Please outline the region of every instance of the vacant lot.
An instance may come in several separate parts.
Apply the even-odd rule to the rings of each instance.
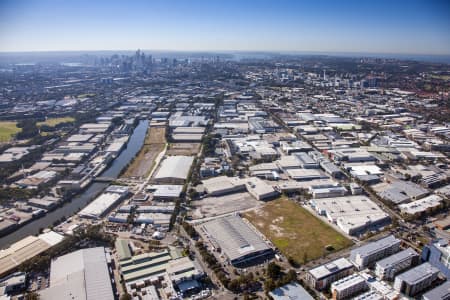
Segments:
[[[300,263],[318,258],[329,252],[325,247],[332,246],[334,251],[342,249],[352,245],[351,241],[336,231],[331,227],[311,214],[306,210],[297,204],[285,198],[281,198],[268,203],[264,207],[245,213],[244,216],[257,228],[287,257],[291,257]]]
[[[9,142],[14,135],[21,131],[22,130],[15,125],[18,124],[14,121],[0,121],[0,143]]]
[[[161,151],[163,151],[166,142],[165,137],[165,127],[150,127],[147,132],[147,135],[144,144],[142,148],[136,157],[127,169],[123,175],[123,177],[129,177],[127,178],[138,177],[146,177],[149,173],[153,167],[155,159]]]
[[[189,156],[196,155],[199,153],[201,144],[199,143],[172,143],[169,148],[167,152],[167,155],[184,155]]]
[[[37,122],[37,126],[45,125],[53,127],[61,123],[73,122],[76,120],[72,117],[61,117],[57,118],[49,118],[45,121],[39,122]]]
[[[217,197],[207,197],[201,200],[191,202],[192,206],[196,208],[192,212],[192,219],[200,219],[204,218],[217,216],[233,212],[240,211],[256,207],[262,204],[261,202],[254,199],[250,194],[246,192],[247,193],[239,193],[233,194]]]

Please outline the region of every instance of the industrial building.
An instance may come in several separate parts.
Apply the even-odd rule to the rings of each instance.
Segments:
[[[429,213],[436,210],[440,208],[443,200],[440,196],[434,194],[423,198],[409,203],[401,204],[398,206],[401,212],[406,215],[415,216],[419,216],[423,214]]]
[[[79,217],[98,219],[105,215],[108,211],[128,194],[128,187],[120,186],[110,186],[104,192],[78,213]]]
[[[332,283],[331,286],[331,291],[333,299],[337,300],[349,298],[358,294],[368,289],[368,286],[364,278],[358,274],[353,274]]]
[[[204,187],[206,192],[211,196],[220,196],[228,194],[233,193],[241,192],[246,190],[245,182],[241,179],[237,177],[217,176],[219,177],[215,177],[203,180],[202,181]]]
[[[154,177],[154,181],[160,184],[183,184],[187,178],[192,164],[195,157],[189,156],[169,156],[162,161],[160,166]]]
[[[349,275],[353,272],[353,264],[345,258],[340,258],[333,261],[323,265],[319,266],[308,271],[306,275],[306,282],[312,287],[317,290],[324,290],[328,288],[331,284],[333,282]]]
[[[255,260],[267,257],[268,258],[273,256],[273,251],[258,233],[257,233],[246,223],[238,216],[234,215],[218,218],[204,223],[199,227],[212,244],[214,248],[219,249],[226,257],[229,262],[235,266],[250,264]]]
[[[398,180],[392,183],[388,184],[384,183],[379,184],[380,188],[379,189],[378,195],[384,199],[391,202],[395,204],[399,204],[407,202],[412,200],[416,200],[421,198],[425,196],[429,193],[428,190],[423,188],[418,185],[411,182],[402,181]],[[373,188],[377,191],[377,186]]]
[[[56,232],[48,231],[38,236],[28,236],[17,242],[13,244],[9,247],[0,251],[0,275],[7,273],[17,267],[22,263],[32,258],[37,255],[42,253],[62,241],[64,237]]]
[[[200,286],[197,280],[204,276],[204,271],[195,261],[191,261],[188,257],[180,257],[173,251],[164,250],[160,252],[155,252],[145,253],[133,256],[129,255],[126,242],[121,242],[115,245],[120,254],[119,269],[128,291],[131,292],[137,287],[141,288],[151,286],[156,282],[166,281],[164,285],[175,286],[182,294]]]
[[[246,190],[256,199],[262,201],[272,199],[278,196],[280,193],[276,190],[273,187],[262,180],[256,177],[249,177],[242,180],[245,182]]]
[[[133,282],[140,280],[149,279],[155,277],[163,276],[167,266],[167,264],[172,258],[168,249],[160,252],[155,252],[145,253],[122,259],[119,263],[122,277],[126,283]]]
[[[329,177],[321,171],[317,169],[308,169],[292,168],[288,168],[290,169],[286,169],[286,172],[290,178],[300,181],[306,181],[318,179],[326,179]]]
[[[337,185],[333,185],[329,184],[331,185],[311,185],[308,190],[308,192],[312,195],[313,199],[327,198],[332,197],[336,197],[345,196],[348,192],[346,188],[342,186],[335,184]]]
[[[147,190],[153,192],[153,199],[156,200],[161,201],[165,201],[174,200],[179,198],[181,194],[183,189],[183,185],[149,185],[148,187],[147,185]]]
[[[412,269],[397,276],[394,283],[394,289],[408,296],[414,296],[418,293],[431,286],[434,281],[438,278],[439,270],[430,264],[428,263],[424,263]]]
[[[110,258],[104,247],[97,247],[95,248],[89,248],[80,250],[64,255],[52,260],[50,272],[50,287],[43,290],[39,291],[40,299],[45,300],[74,299],[87,300],[107,300],[114,299],[113,287],[111,281],[111,276],[108,266]]]
[[[396,275],[405,270],[419,263],[419,254],[410,247],[395,254],[376,262],[375,273],[377,277],[383,280],[393,280]]]
[[[358,248],[351,250],[350,257],[350,261],[360,270],[374,265],[375,262],[383,258],[391,255],[399,251],[401,241],[393,236],[394,235],[390,235],[374,242],[371,242]]]
[[[20,292],[25,290],[27,285],[27,274],[24,272],[16,272],[0,279],[0,299],[3,300],[9,300],[14,298],[10,297],[11,295],[20,293]]]
[[[351,196],[315,199],[310,200],[311,206],[316,210],[319,215],[325,215],[329,221],[337,224],[345,233],[352,235],[356,235],[364,232],[370,229],[374,229],[389,224],[390,218],[388,214],[383,211],[380,207],[367,197],[362,195],[353,195]]]

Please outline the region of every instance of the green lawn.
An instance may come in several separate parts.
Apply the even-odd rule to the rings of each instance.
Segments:
[[[15,134],[16,134],[22,130],[15,125],[18,124],[14,121],[0,121],[0,143],[9,142]]]
[[[72,122],[73,122],[76,120],[72,117],[60,117],[56,118],[50,118],[45,121],[41,122],[37,122],[37,126],[40,126],[45,125],[53,127],[61,123]]]
[[[292,257],[299,263],[304,263],[304,260],[309,261],[320,257],[329,252],[324,248],[331,246],[337,251],[350,246],[352,242],[333,228],[321,220],[314,216],[308,211],[294,202],[285,198],[281,198],[267,203],[264,207],[245,213],[244,216],[259,230],[287,257]]]

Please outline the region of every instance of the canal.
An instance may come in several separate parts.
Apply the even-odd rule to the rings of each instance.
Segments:
[[[41,228],[46,228],[52,225],[55,221],[59,220],[63,217],[69,217],[75,214],[96,196],[104,190],[108,185],[108,183],[93,182],[88,188],[61,207],[48,213],[44,216],[29,223],[21,227],[15,231],[1,238],[0,239],[0,249],[4,248],[13,243],[29,235],[38,234]],[[134,130],[125,149],[120,154],[112,163],[108,169],[103,172],[100,176],[105,177],[117,178],[122,170],[135,156],[142,146],[144,142],[149,122],[146,120],[141,120]]]

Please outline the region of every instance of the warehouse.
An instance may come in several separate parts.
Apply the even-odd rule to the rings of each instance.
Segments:
[[[382,183],[377,185],[373,187],[380,197],[393,203],[398,205],[399,204],[422,198],[429,193],[427,189],[425,189],[418,185],[411,182],[397,180],[390,184]]]
[[[256,199],[261,201],[265,200],[269,200],[274,198],[278,196],[280,193],[276,190],[273,187],[262,180],[256,177],[252,177],[243,179],[244,180],[247,191]]]
[[[63,240],[63,236],[53,231],[49,231],[38,236],[30,236],[26,237],[19,241],[11,245],[10,247],[0,251],[0,275],[8,272],[20,265],[22,263],[47,250],[53,246],[59,243]]]
[[[203,138],[203,134],[200,134],[190,133],[188,134],[172,134],[172,140],[175,142],[201,142],[202,138]]]
[[[78,214],[80,217],[98,219],[102,217],[106,213],[110,210],[110,208],[116,204],[128,194],[128,188],[120,186],[111,186],[106,189],[104,193],[99,196],[88,205],[82,210]]]
[[[206,192],[211,196],[220,196],[228,194],[233,193],[241,192],[246,190],[245,182],[237,177],[218,176],[220,177],[215,177],[208,179],[202,180],[202,182]]]
[[[80,131],[82,134],[99,133],[104,133],[111,127],[111,123],[87,123],[80,126]]]
[[[194,159],[192,156],[170,156],[161,162],[161,166],[154,177],[154,180],[159,183],[165,183],[169,184],[173,183],[175,184],[180,183],[178,184],[183,184],[187,178],[192,164]]]
[[[135,222],[141,224],[151,224],[155,227],[168,227],[170,223],[171,216],[170,214],[160,213],[140,213],[136,219]]]
[[[316,169],[298,169],[290,168],[292,169],[287,169],[286,172],[290,178],[294,179],[295,180],[302,181],[320,179],[327,179],[328,177],[327,175]]]
[[[104,247],[97,247],[95,248],[89,248],[80,250],[64,255],[52,260],[50,272],[50,287],[39,292],[41,300],[46,300],[70,299],[91,300],[107,300],[114,299],[113,291],[110,274],[108,268],[107,254]]]
[[[183,189],[183,185],[149,185],[148,187],[147,185],[147,190],[153,192],[153,199],[156,200],[164,201],[169,200],[173,200],[179,198],[181,194]]]
[[[175,127],[173,131],[174,134],[204,134],[206,129],[205,127]]]
[[[388,215],[372,201],[368,197],[361,195],[355,195],[353,196],[338,197],[330,198],[314,199],[310,201],[312,207],[316,210],[318,214],[326,216],[330,222],[337,224],[342,230],[348,234],[353,235],[359,234],[369,229],[372,229],[389,224],[390,219]]]
[[[344,196],[346,195],[348,191],[345,187],[338,185],[311,185],[308,190],[308,192],[312,195],[313,199]]]
[[[428,196],[419,200],[409,203],[399,205],[399,208],[402,213],[407,215],[414,216],[419,216],[422,214],[429,213],[436,210],[440,208],[443,200],[440,196],[436,195],[432,195]]]
[[[237,267],[249,264],[258,259],[267,259],[273,256],[273,251],[258,233],[257,233],[244,222],[239,216],[231,215],[212,220],[202,224],[200,227],[201,230],[213,245],[213,247],[220,250],[231,264]]]

